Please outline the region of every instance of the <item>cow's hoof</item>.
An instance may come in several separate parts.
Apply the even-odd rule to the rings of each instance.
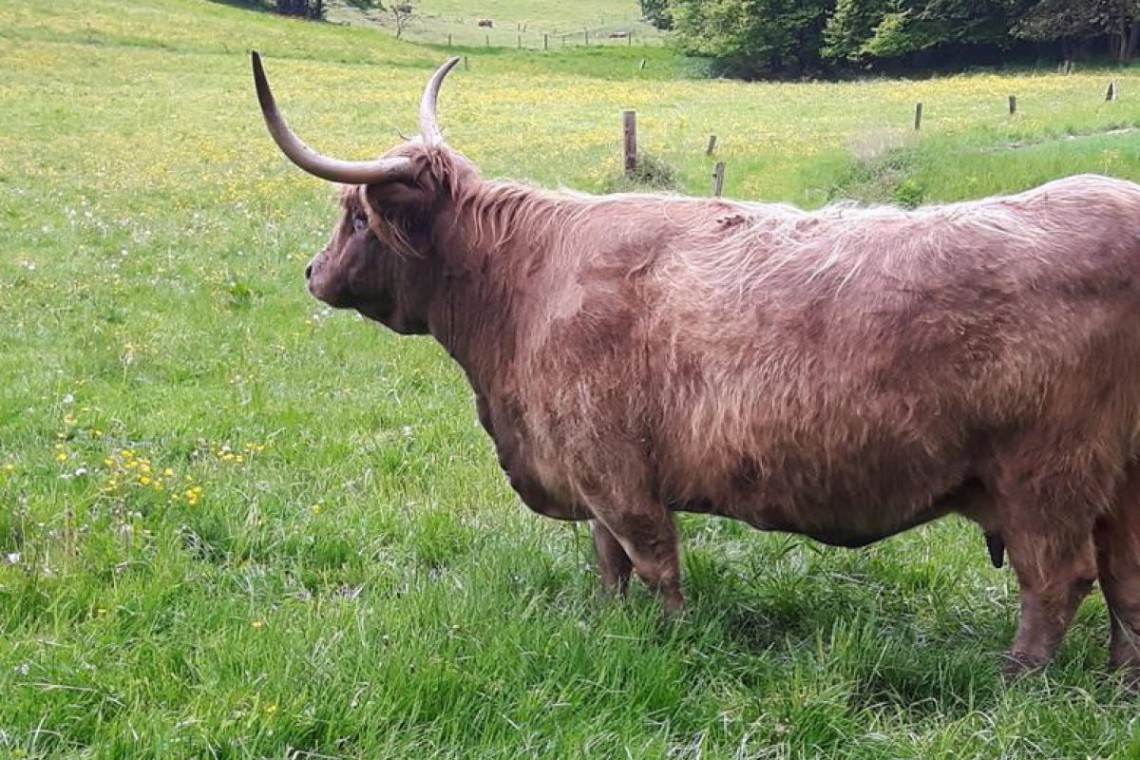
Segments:
[[[1109,662],[1109,673],[1110,677],[1117,679],[1124,689],[1130,693],[1140,695],[1140,662],[1130,662],[1122,665],[1117,663]]]
[[[1003,655],[1001,670],[1003,680],[1007,683],[1012,683],[1030,673],[1041,669],[1046,663],[1045,659],[1016,652],[1010,652]]]

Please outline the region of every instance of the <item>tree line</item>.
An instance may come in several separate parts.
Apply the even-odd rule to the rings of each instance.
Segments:
[[[324,20],[327,9],[327,0],[239,0],[236,4],[245,5],[275,12],[282,15],[295,16],[315,20]],[[361,9],[368,9],[375,8],[383,11],[385,5],[379,0],[346,0],[346,3]]]
[[[640,0],[642,12],[653,25],[670,30],[683,52],[712,59],[717,69],[714,73],[747,78],[834,72],[853,68],[897,71],[1048,57],[1066,60],[1095,56],[1128,63],[1140,45],[1140,0]]]

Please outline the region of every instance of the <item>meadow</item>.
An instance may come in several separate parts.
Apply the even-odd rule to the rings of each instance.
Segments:
[[[688,612],[671,621],[640,586],[625,601],[599,597],[587,530],[530,514],[505,484],[461,373],[430,339],[403,339],[312,301],[303,289],[303,264],[323,244],[335,214],[333,189],[291,167],[272,146],[254,106],[247,51],[260,49],[286,115],[320,151],[368,158],[414,132],[420,87],[448,51],[359,28],[291,21],[198,0],[0,1],[0,758],[122,758],[1140,758],[1137,699],[1104,672],[1107,613],[1097,594],[1085,603],[1057,661],[1044,672],[1005,686],[997,661],[1013,634],[1017,602],[1011,571],[992,569],[976,528],[952,518],[855,552],[694,515],[681,519]],[[444,87],[439,113],[448,141],[491,175],[597,192],[620,183],[621,110],[638,109],[643,149],[676,170],[678,191],[707,195],[713,162],[727,162],[726,196],[818,206],[836,199],[933,203],[1008,191],[1081,170],[1140,179],[1140,70],[1033,71],[842,83],[745,84],[684,78],[692,64],[666,50],[611,47],[548,52],[472,48]],[[912,129],[915,101],[925,102],[923,131]],[[703,155],[708,134],[720,136],[716,156]],[[1122,97],[1103,101],[1111,77]]]
[[[443,44],[449,39],[456,45],[487,47],[562,48],[567,46],[649,44],[660,43],[661,35],[653,26],[643,21],[637,2],[605,0],[580,0],[568,3],[553,3],[542,0],[484,0],[476,4],[461,0],[422,0],[414,5],[416,11],[401,34],[403,39],[422,43]],[[365,25],[394,34],[396,25],[389,7],[376,8],[363,11],[342,1],[328,3],[327,19],[332,22]],[[632,34],[633,39],[609,37],[614,32]],[[491,21],[490,27],[479,27],[480,20]]]

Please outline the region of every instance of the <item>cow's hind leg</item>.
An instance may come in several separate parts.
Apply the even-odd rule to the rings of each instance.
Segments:
[[[1128,669],[1133,677],[1140,678],[1140,464],[1132,464],[1112,514],[1106,516],[1098,523],[1095,534],[1099,579],[1109,609],[1111,629],[1109,662],[1111,666]]]
[[[1016,637],[1010,650],[1005,668],[1006,675],[1013,676],[1045,664],[1051,659],[1062,640],[1081,602],[1089,592],[1096,577],[1097,568],[1091,535],[1082,536],[1064,531],[1049,532],[1018,526],[1009,531],[1007,547],[1019,584],[1020,616]]]
[[[633,565],[632,561],[612,532],[602,523],[596,519],[591,521],[591,527],[595,548],[596,560],[603,588],[607,591],[613,593],[625,594],[632,571]]]

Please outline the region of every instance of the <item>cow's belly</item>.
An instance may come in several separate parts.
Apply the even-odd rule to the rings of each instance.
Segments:
[[[574,521],[593,519],[593,514],[586,508],[579,505],[568,496],[556,493],[545,484],[540,474],[536,472],[532,468],[519,466],[506,471],[511,486],[518,494],[526,506],[536,513],[556,519]]]
[[[729,472],[706,469],[710,475],[690,484],[690,489],[681,489],[668,506],[678,511],[706,512],[741,520],[759,529],[801,534],[831,545],[855,547],[866,545],[954,512],[975,512],[984,495],[978,481],[972,478],[966,456],[924,457],[915,452],[896,451],[896,457],[875,455],[847,458],[844,467],[828,471],[811,461],[797,462],[786,459],[777,467],[764,467],[753,462]]]

